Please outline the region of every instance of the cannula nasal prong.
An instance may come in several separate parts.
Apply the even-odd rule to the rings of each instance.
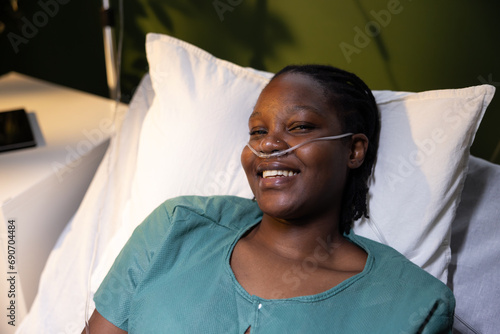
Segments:
[[[341,138],[353,135],[353,133],[346,133],[340,135],[316,138],[306,141],[289,148],[288,149],[276,152],[267,154],[262,152],[259,152],[253,148],[250,144],[251,143],[247,143],[247,145],[252,152],[257,156],[261,158],[265,158],[278,157],[284,155],[297,149],[304,145],[315,141],[330,140],[340,139]]]

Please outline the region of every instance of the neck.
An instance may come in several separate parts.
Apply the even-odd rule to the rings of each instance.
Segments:
[[[319,254],[333,254],[345,241],[338,229],[338,221],[332,221],[332,219],[321,219],[311,223],[303,224],[276,219],[264,214],[262,221],[248,236],[248,237],[274,253],[287,258],[297,260],[301,260]]]

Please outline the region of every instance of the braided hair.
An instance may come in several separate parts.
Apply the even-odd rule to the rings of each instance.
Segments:
[[[331,66],[323,65],[291,65],[284,68],[274,75],[272,80],[286,73],[296,73],[306,75],[313,79],[324,89],[324,93],[328,103],[336,110],[343,132],[362,133],[368,138],[369,142],[364,161],[360,167],[350,170],[346,183],[342,199],[342,206],[339,225],[340,233],[348,233],[351,228],[353,221],[363,217],[368,217],[367,201],[368,189],[368,181],[376,158],[380,125],[378,108],[372,92],[362,80],[354,74]]]

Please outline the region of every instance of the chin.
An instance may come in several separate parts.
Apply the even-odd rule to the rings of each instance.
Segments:
[[[255,197],[260,209],[263,213],[274,218],[283,219],[291,219],[296,218],[298,209],[300,206],[295,200],[286,196],[281,195],[277,196],[261,196]]]

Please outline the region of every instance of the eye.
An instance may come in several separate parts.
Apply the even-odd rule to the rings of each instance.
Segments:
[[[308,132],[313,130],[317,127],[316,126],[308,123],[300,123],[296,124],[292,124],[292,126],[288,128],[290,132]]]
[[[250,136],[254,136],[265,135],[267,132],[268,131],[262,128],[254,128],[256,129],[251,129],[249,133]]]

